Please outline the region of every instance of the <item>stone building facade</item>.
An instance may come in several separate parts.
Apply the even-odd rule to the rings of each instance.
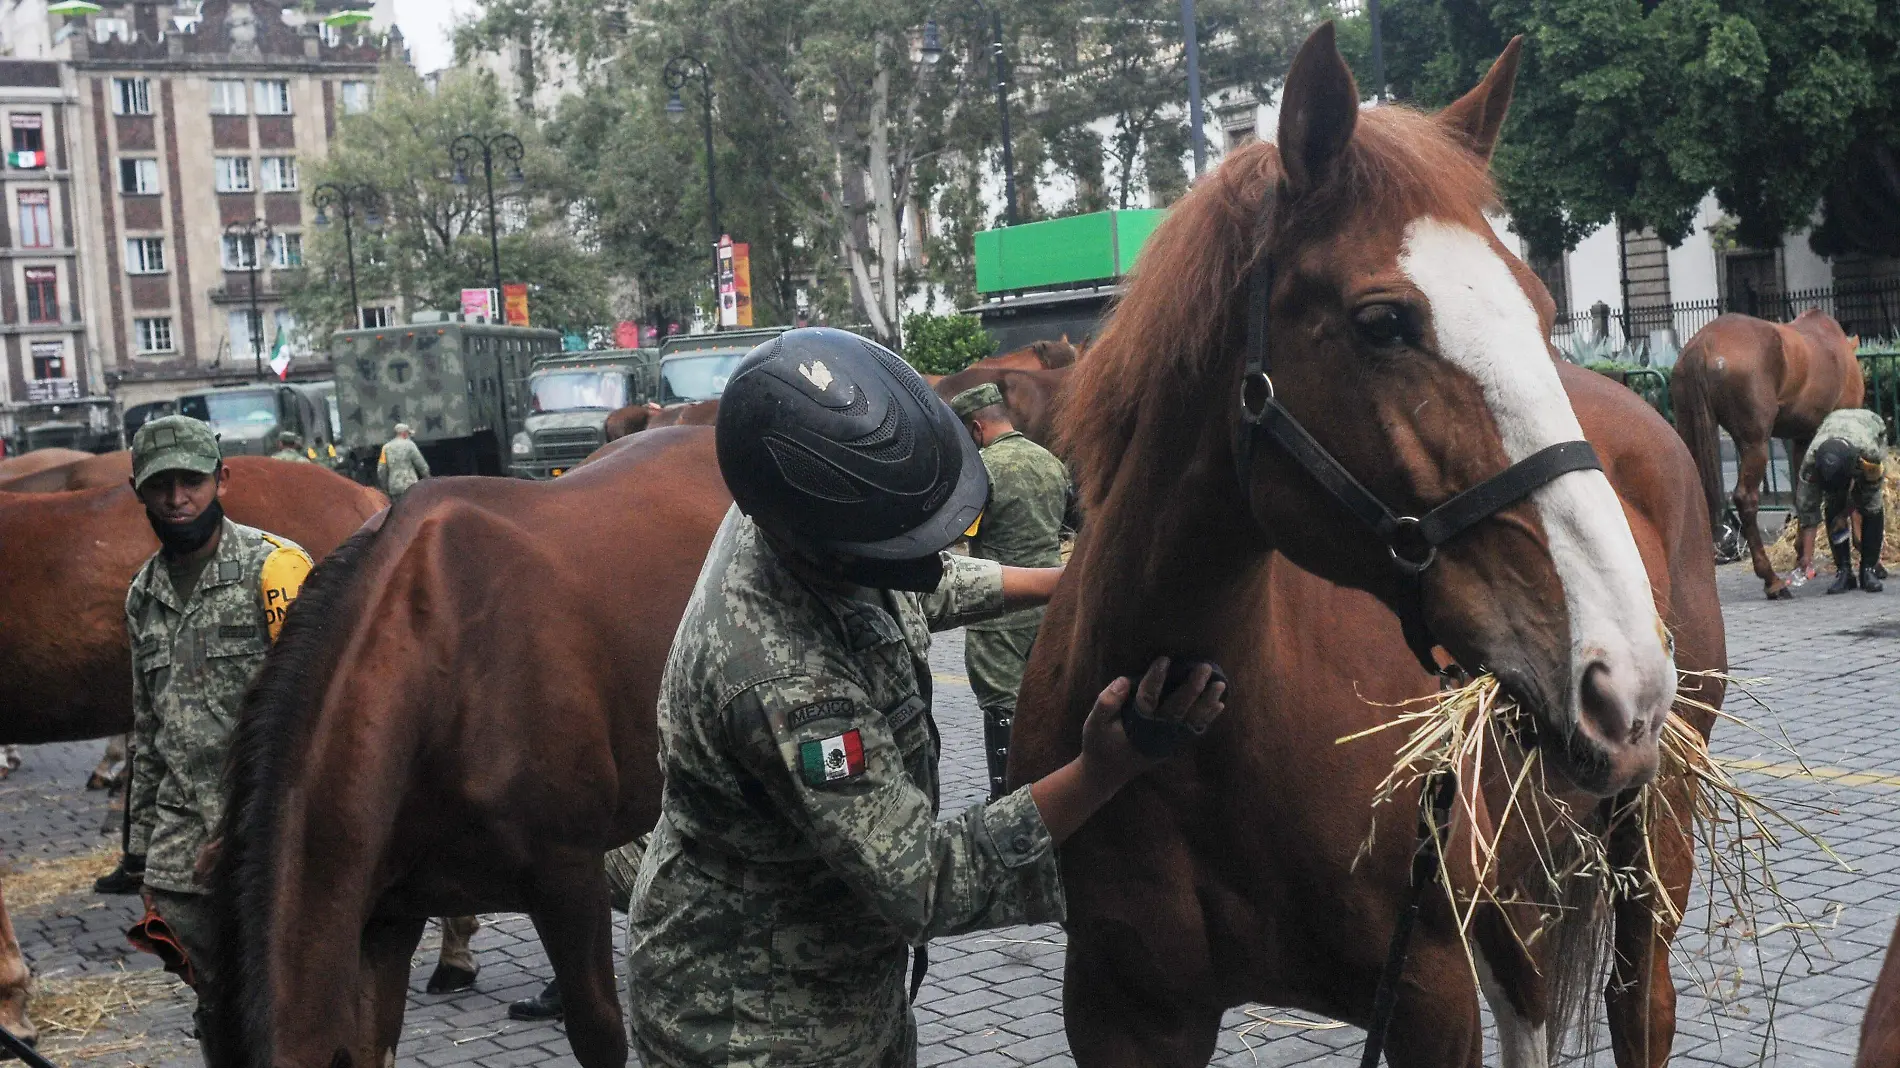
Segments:
[[[71,199],[83,220],[77,282],[105,383],[127,408],[214,383],[270,376],[266,364],[279,333],[290,328],[281,283],[301,265],[304,234],[312,219],[308,167],[325,154],[341,114],[367,108],[381,62],[402,56],[399,36],[384,39],[326,27],[321,19],[349,3],[262,0],[108,0],[96,15],[52,19],[51,51],[66,67],[75,106]],[[294,363],[292,378],[327,376],[324,353]],[[266,239],[231,234],[229,228],[261,221],[271,228]],[[259,291],[253,316],[252,281]]]

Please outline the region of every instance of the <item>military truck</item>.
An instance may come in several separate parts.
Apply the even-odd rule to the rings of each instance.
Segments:
[[[671,337],[659,349],[658,387],[652,399],[663,406],[713,399],[722,394],[730,374],[743,357],[753,348],[792,328],[780,326]]]
[[[1106,211],[980,231],[974,239],[976,290],[982,300],[963,312],[979,317],[1000,352],[1010,352],[1038,341],[1066,338],[1077,345],[1102,333],[1125,274],[1133,267],[1147,239],[1166,213],[1160,210],[1133,209]]]
[[[517,477],[544,480],[560,476],[605,443],[605,420],[612,411],[629,405],[643,403],[654,396],[658,380],[658,349],[622,349],[567,353],[540,359],[528,379],[529,405],[523,428],[512,437],[510,472]]]
[[[82,397],[74,394],[55,400],[37,400],[0,408],[0,453],[9,456],[46,448],[63,448],[99,453],[109,452],[124,447],[119,431],[116,403],[108,397]]]
[[[398,423],[407,423],[434,474],[506,475],[513,437],[527,427],[529,375],[538,357],[561,350],[561,335],[556,331],[464,321],[452,313],[420,312],[407,325],[336,332],[331,339],[337,405],[340,416],[340,450],[346,454],[348,473],[360,481],[373,484],[378,454]]]
[[[176,401],[176,412],[209,422],[218,434],[223,455],[267,456],[278,450],[278,433],[286,430],[300,435],[311,458],[328,463],[336,457],[337,427],[333,419],[333,381],[294,383],[244,381],[225,384],[214,384],[212,388],[182,395]]]

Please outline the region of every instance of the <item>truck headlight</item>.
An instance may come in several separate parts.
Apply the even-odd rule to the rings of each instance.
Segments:
[[[511,449],[514,456],[521,457],[533,456],[534,449],[530,433],[523,431],[518,433],[513,437]]]

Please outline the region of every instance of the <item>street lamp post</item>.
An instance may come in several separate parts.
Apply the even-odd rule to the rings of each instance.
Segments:
[[[359,329],[363,327],[362,308],[359,297],[354,257],[352,221],[357,211],[362,211],[365,223],[374,228],[381,224],[376,208],[380,198],[379,190],[367,183],[346,183],[326,182],[318,185],[313,192],[312,201],[317,213],[313,222],[320,227],[328,225],[327,210],[334,210],[341,217],[346,244],[346,260],[353,314]]]
[[[1195,177],[1199,177],[1205,169],[1206,151],[1202,96],[1198,65],[1198,30],[1195,0],[1181,0],[1182,17],[1185,51],[1186,76],[1188,83],[1190,136],[1193,154]]]
[[[460,135],[450,143],[450,155],[454,165],[452,179],[456,185],[468,185],[467,165],[479,153],[483,169],[490,239],[493,286],[498,298],[502,287],[499,263],[498,228],[493,179],[493,172],[497,150],[510,166],[507,182],[518,187],[523,181],[520,163],[525,154],[522,142],[511,133],[502,132],[486,136],[471,133]]]
[[[263,373],[263,325],[259,306],[258,275],[262,267],[262,259],[268,252],[274,232],[266,220],[260,218],[242,222],[233,222],[227,225],[224,232],[226,236],[246,239],[249,243],[250,253],[246,269],[249,277],[249,329],[254,356],[255,372],[261,379]]]
[[[712,83],[710,69],[704,62],[689,54],[680,54],[669,60],[663,69],[663,81],[670,94],[664,108],[669,118],[676,121],[683,117],[686,109],[679,92],[690,78],[697,77],[703,85],[702,117],[709,212],[713,244],[713,281],[715,304],[712,327],[715,332],[720,329],[720,314],[717,308],[719,268],[718,245],[723,233],[719,217],[712,125]]]
[[[1005,204],[1005,225],[1013,226],[1018,223],[1016,186],[1013,162],[1013,147],[1008,99],[1009,85],[1009,66],[1006,58],[1000,11],[994,6],[979,0],[972,0],[975,7],[990,16],[991,40],[996,98],[1000,121],[1001,151]],[[941,40],[935,19],[926,20],[922,35],[921,54],[927,64],[936,64],[942,56]]]

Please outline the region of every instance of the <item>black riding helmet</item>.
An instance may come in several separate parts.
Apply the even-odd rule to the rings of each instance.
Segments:
[[[974,522],[988,502],[990,483],[976,444],[953,413],[913,369],[890,351],[857,335],[825,327],[791,330],[753,349],[735,370],[722,394],[715,432],[721,474],[740,509],[767,527],[809,547],[840,556],[883,562],[933,560]]]
[[[1853,470],[1859,458],[1858,450],[1841,438],[1831,438],[1816,447],[1813,473],[1815,482],[1827,490],[1835,492],[1845,490],[1850,482]]]

